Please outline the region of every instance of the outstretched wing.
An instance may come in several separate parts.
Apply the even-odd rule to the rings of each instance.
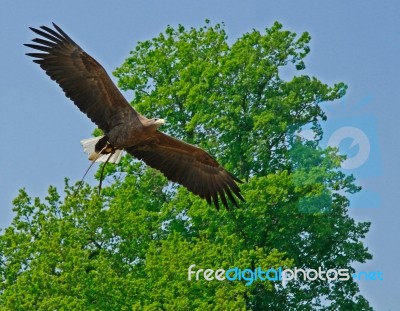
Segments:
[[[137,146],[126,148],[126,151],[137,158],[142,160],[148,165],[159,170],[170,180],[178,183],[184,186],[190,191],[204,199],[211,205],[211,199],[218,210],[219,210],[218,196],[227,210],[229,209],[226,196],[237,207],[235,196],[241,200],[245,201],[236,182],[242,182],[227,171],[215,160],[206,152],[201,149],[157,131],[153,139]]]
[[[128,118],[137,118],[137,113],[129,104],[112,81],[102,66],[74,42],[63,30],[53,23],[54,29],[42,25],[41,29],[29,28],[41,37],[31,40],[37,44],[24,44],[27,46],[36,50],[40,51],[40,53],[27,53],[26,55],[36,58],[33,61],[39,64],[42,69],[54,80],[58,83],[65,93],[67,97],[71,99],[81,111],[85,113],[98,127],[107,132],[115,125]]]

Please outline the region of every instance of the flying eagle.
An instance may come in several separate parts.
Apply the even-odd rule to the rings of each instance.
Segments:
[[[35,44],[24,44],[40,53],[26,53],[34,59],[52,80],[56,81],[63,90],[66,96],[103,131],[104,136],[86,139],[81,142],[91,161],[97,161],[118,163],[123,149],[138,159],[142,160],[148,165],[160,171],[170,180],[185,186],[188,190],[206,200],[209,204],[214,203],[215,207],[219,210],[219,197],[225,207],[229,209],[227,198],[237,207],[236,197],[244,201],[237,183],[242,182],[225,169],[211,156],[203,150],[158,131],[159,126],[164,124],[164,120],[156,118],[149,119],[140,114],[130,105],[117,88],[101,65],[78,45],[59,27],[53,23],[54,29],[44,26],[39,29],[31,28],[39,37],[32,40]]]

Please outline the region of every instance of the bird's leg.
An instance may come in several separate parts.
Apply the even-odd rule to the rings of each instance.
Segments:
[[[114,153],[115,152],[111,152],[105,163],[104,163],[102,168],[100,177],[99,190],[98,189],[99,195],[100,195],[102,183],[103,177],[103,173],[107,163],[108,163],[110,159]],[[105,149],[107,147],[106,145]]]
[[[97,160],[102,154],[101,154],[107,147],[107,145],[102,148],[102,149],[96,156],[92,161],[90,165],[86,171],[80,182],[80,183],[77,189],[75,190],[74,195],[78,192],[83,184],[83,181],[90,169]],[[108,157],[108,159],[107,162],[109,159]]]

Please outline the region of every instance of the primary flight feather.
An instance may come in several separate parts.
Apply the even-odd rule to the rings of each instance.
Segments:
[[[159,131],[158,127],[164,123],[164,119],[148,119],[136,111],[126,100],[100,64],[80,47],[59,27],[53,23],[54,29],[44,26],[39,29],[29,28],[41,37],[33,39],[34,44],[24,44],[40,52],[26,53],[49,75],[51,79],[56,81],[63,90],[67,97],[103,131],[104,136],[81,141],[84,147],[88,151],[90,161],[118,162],[123,150],[163,173],[169,180],[179,183],[195,194],[206,200],[209,204],[213,203],[219,209],[219,199],[228,210],[228,200],[237,206],[236,198],[244,201],[237,183],[242,182],[226,170],[204,150],[169,136]]]

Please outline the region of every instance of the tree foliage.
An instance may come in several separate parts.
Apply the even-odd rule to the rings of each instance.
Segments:
[[[166,118],[168,122],[163,131],[209,150],[228,169],[247,182],[241,186],[246,202],[237,209],[219,212],[181,187],[171,184],[158,172],[125,155],[119,165],[106,167],[109,184],[99,197],[96,189],[87,185],[80,189],[66,181],[63,198],[54,187],[50,187],[46,199],[31,198],[23,188],[14,202],[15,219],[0,237],[0,310],[283,310],[341,310],[370,310],[369,304],[359,293],[358,285],[352,279],[345,281],[292,281],[285,283],[258,280],[247,286],[245,281],[188,280],[188,267],[193,264],[202,269],[273,267],[312,269],[351,268],[354,262],[364,262],[371,257],[361,240],[369,230],[369,223],[356,223],[347,213],[349,202],[345,194],[359,191],[352,176],[347,176],[340,171],[341,157],[332,148],[322,149],[317,145],[322,136],[320,122],[326,119],[321,106],[323,102],[339,99],[345,94],[346,87],[342,82],[330,87],[314,77],[297,74],[306,67],[304,60],[309,52],[310,34],[296,35],[276,23],[262,33],[254,29],[230,44],[222,24],[212,25],[207,21],[203,28],[167,27],[166,31],[152,40],[141,42],[115,73],[122,89],[135,91],[134,107],[146,116]],[[316,135],[308,141],[297,134],[304,125],[310,125]],[[291,79],[282,79],[282,70],[293,72]]]

